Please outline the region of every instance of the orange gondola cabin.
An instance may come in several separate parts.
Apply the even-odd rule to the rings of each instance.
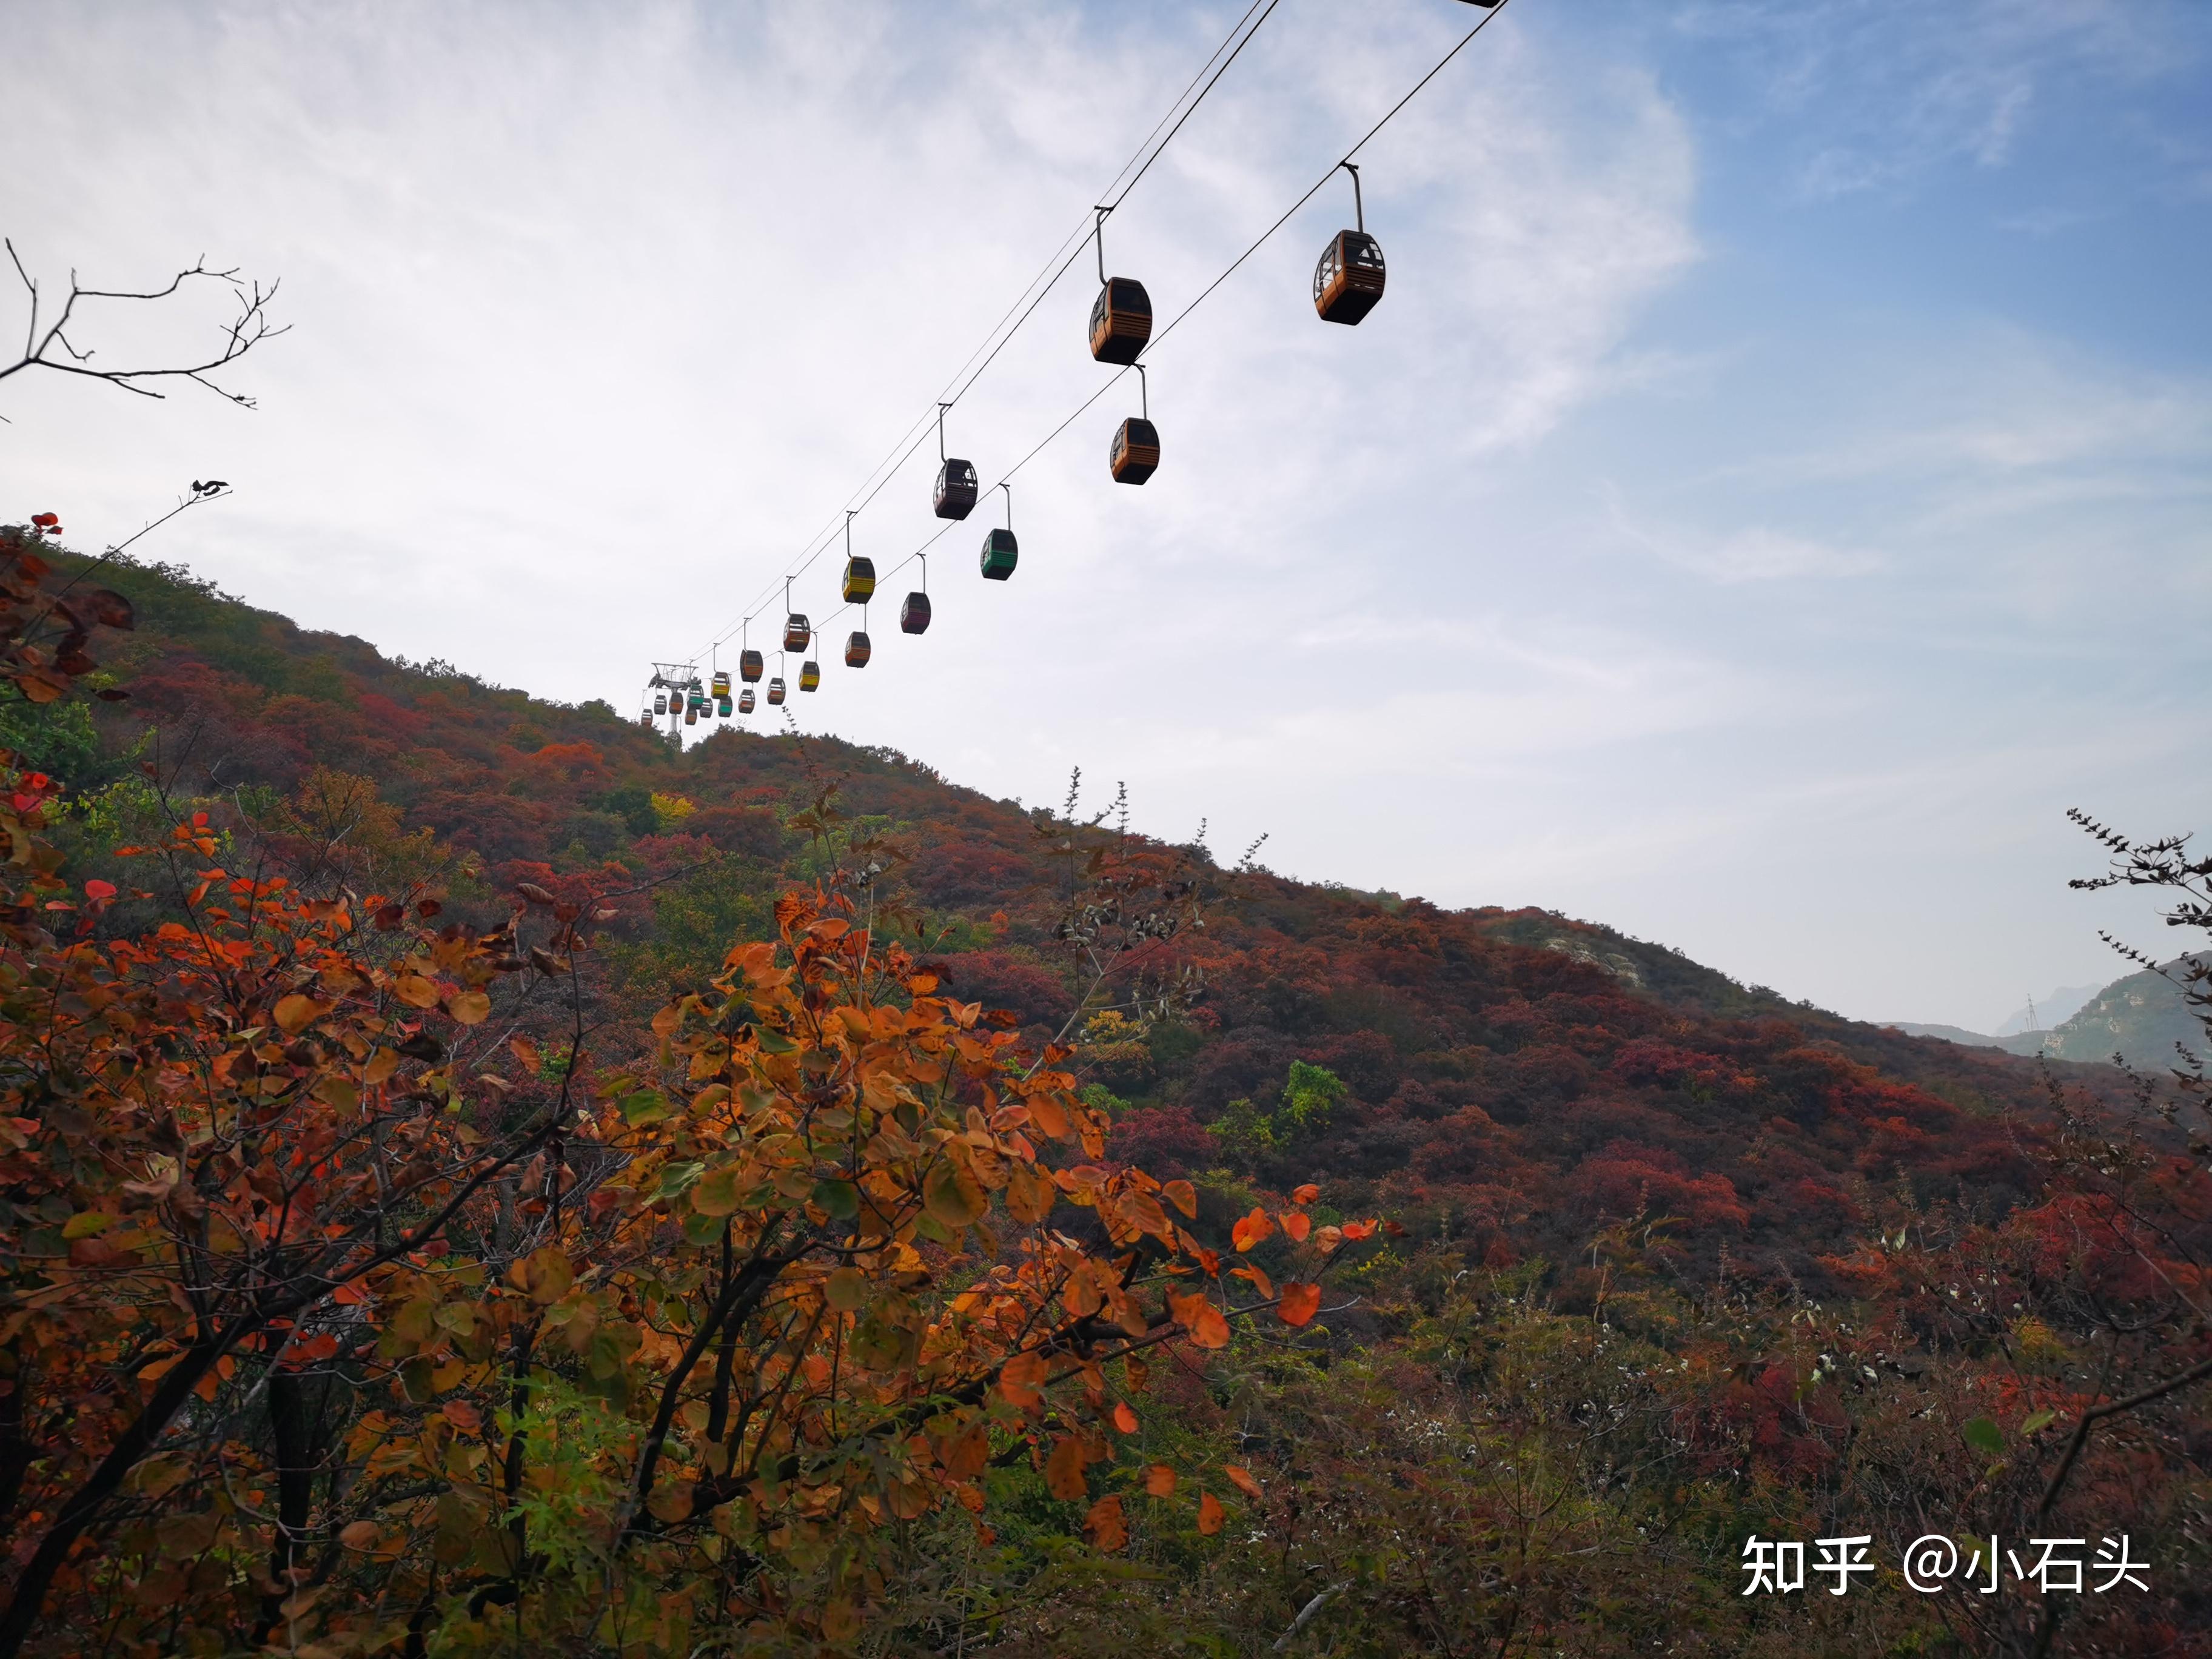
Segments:
[[[741,678],[749,684],[759,681],[763,676],[764,665],[763,653],[758,650],[746,649],[741,652],[739,662],[739,672]]]
[[[869,661],[872,654],[872,643],[866,631],[856,630],[849,634],[844,653],[844,661],[848,667],[863,668]]]
[[[1127,418],[1116,431],[1109,452],[1109,464],[1115,482],[1135,485],[1142,485],[1155,471],[1160,460],[1160,441],[1156,427],[1146,417]]]
[[[1133,279],[1115,277],[1105,281],[1094,304],[1090,324],[1090,346],[1095,360],[1124,367],[1134,363],[1152,336],[1153,313],[1145,286]]]
[[[1384,293],[1386,275],[1382,253],[1376,239],[1360,230],[1341,230],[1326,246],[1315,270],[1312,296],[1319,316],[1326,321],[1355,326],[1379,301]]]

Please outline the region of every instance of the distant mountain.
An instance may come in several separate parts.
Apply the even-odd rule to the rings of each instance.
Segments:
[[[2178,1042],[2202,1053],[2205,1046],[2203,1030],[2185,1006],[2179,988],[2156,973],[2147,970],[2124,977],[2094,996],[2078,1012],[2047,1034],[2042,1052],[2069,1060],[2087,1061],[2107,1060],[2116,1052],[2135,1066],[2161,1070],[2176,1064]]]
[[[2100,986],[2091,985],[2070,988],[2060,988],[2022,1006],[1994,1029],[1993,1036],[2002,1037],[2038,1030],[2047,1031],[2065,1022],[2100,993]]]
[[[2087,994],[2069,1017],[2039,1030],[2019,1030],[2012,1020],[1999,1033],[1984,1035],[1948,1024],[1887,1021],[1887,1027],[1911,1036],[1933,1037],[1969,1047],[1995,1048],[2021,1055],[2044,1054],[2083,1063],[2109,1062],[2116,1052],[2131,1066],[2159,1072],[2175,1065],[2177,1042],[2201,1052],[2205,1045],[2202,1029],[2185,1007],[2179,989],[2158,974],[2146,969]],[[2054,1006],[2073,994],[2063,990],[2053,994]],[[2045,1006],[2039,1000],[2036,1012],[2043,1016]]]

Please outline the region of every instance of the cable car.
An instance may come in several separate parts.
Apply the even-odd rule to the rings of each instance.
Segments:
[[[1115,482],[1140,486],[1155,472],[1160,459],[1160,441],[1157,429],[1149,420],[1148,378],[1144,364],[1137,364],[1141,392],[1140,416],[1126,419],[1118,428],[1109,448],[1109,468]]]
[[[1107,277],[1103,257],[1103,226],[1111,209],[1098,207],[1094,233],[1101,286],[1091,314],[1088,333],[1091,353],[1097,361],[1121,366],[1134,365],[1151,337],[1153,319],[1150,298],[1141,283],[1127,277]]]
[[[656,694],[653,707],[654,715],[665,715],[668,711],[668,697],[665,692]]]
[[[799,689],[804,692],[811,692],[817,690],[820,683],[820,669],[817,662],[810,659],[803,661],[799,681]]]
[[[1318,315],[1325,321],[1355,326],[1379,301],[1384,294],[1386,276],[1383,257],[1378,243],[1364,231],[1364,211],[1357,165],[1345,161],[1339,165],[1353,175],[1357,228],[1340,231],[1325,247],[1313,273],[1313,298]]]
[[[686,708],[684,714],[684,725],[689,726],[696,726],[698,716],[698,710],[696,705],[690,705]]]
[[[902,604],[900,615],[900,625],[902,632],[911,635],[919,635],[926,632],[930,623],[932,613],[929,598],[925,592],[917,591],[908,593]]]
[[[856,630],[849,634],[844,653],[844,661],[848,667],[860,668],[867,665],[872,654],[872,643],[866,631]]]
[[[1314,273],[1313,293],[1316,307],[1322,320],[1355,326],[1379,301],[1384,292],[1386,274],[1382,250],[1374,238],[1358,230],[1340,231],[1324,249]]]
[[[742,679],[748,683],[757,682],[763,676],[763,654],[758,650],[747,649],[741,652],[739,671]]]
[[[781,677],[773,677],[768,681],[767,701],[771,705],[781,705],[785,700],[785,684]]]
[[[938,518],[951,520],[963,520],[974,507],[979,496],[976,471],[969,460],[946,455],[944,434],[944,414],[952,404],[939,402],[938,421],[941,465],[933,489],[933,512]]]
[[[866,604],[872,595],[876,586],[876,576],[872,562],[866,556],[848,557],[844,572],[842,593],[847,604]]]
[[[749,685],[739,691],[737,706],[739,713],[750,714],[754,710],[756,704],[755,692]]]
[[[650,731],[653,725],[653,716],[650,711],[641,709],[638,718],[641,728]]]
[[[1091,313],[1089,337],[1092,355],[1098,362],[1122,366],[1133,365],[1151,337],[1153,318],[1149,296],[1142,283],[1133,279],[1117,277],[1104,280]]]
[[[933,495],[933,512],[938,518],[951,520],[963,520],[973,509],[978,499],[978,476],[971,462],[957,457],[944,459],[937,477]]]
[[[1017,539],[1011,529],[994,527],[988,532],[981,548],[980,564],[982,575],[988,580],[1007,580],[1016,567],[1018,549]]]
[[[1115,482],[1141,486],[1155,472],[1160,459],[1160,440],[1156,428],[1147,418],[1138,417],[1127,418],[1117,430],[1109,450],[1109,464]]]
[[[805,613],[792,612],[787,617],[784,637],[784,648],[787,651],[800,651],[805,649],[811,638],[811,625]]]
[[[732,698],[726,690],[718,701],[718,710],[719,717],[725,720],[731,718],[733,711]]]
[[[713,696],[719,699],[727,699],[731,691],[731,678],[728,671],[715,671],[711,680],[711,691]]]

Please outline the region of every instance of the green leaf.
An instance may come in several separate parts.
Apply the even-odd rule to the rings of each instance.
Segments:
[[[924,1180],[923,1196],[927,1212],[955,1234],[982,1216],[988,1202],[979,1183],[966,1167],[951,1158],[944,1158],[933,1165]]]
[[[662,1169],[659,1188],[659,1196],[663,1199],[672,1199],[680,1194],[697,1181],[706,1166],[703,1162],[694,1160],[670,1164]]]
[[[2053,1409],[2045,1408],[2033,1413],[2021,1423],[2019,1432],[2025,1437],[2033,1436],[2050,1425],[2056,1419],[2056,1413]]]
[[[766,1026],[757,1026],[754,1032],[762,1052],[771,1054],[781,1054],[793,1052],[799,1047],[797,1043]]]
[[[701,1215],[717,1218],[729,1216],[738,1208],[738,1183],[742,1165],[732,1163],[717,1168],[700,1179],[691,1189],[690,1201],[693,1210]]]
[[[1999,1456],[2004,1453],[2006,1443],[2002,1432],[1992,1419],[1986,1416],[1978,1416],[1963,1425],[1962,1435],[1970,1448],[1986,1455]]]
[[[64,1240],[74,1240],[99,1234],[107,1229],[117,1218],[113,1214],[98,1211],[87,1211],[72,1215],[62,1229]]]
[[[813,1189],[811,1200],[832,1217],[848,1219],[858,1215],[860,1206],[860,1195],[857,1188],[851,1182],[836,1180],[821,1182]]]
[[[626,1122],[634,1127],[643,1127],[671,1116],[671,1109],[665,1097],[657,1091],[639,1091],[623,1097],[619,1103],[619,1108]]]

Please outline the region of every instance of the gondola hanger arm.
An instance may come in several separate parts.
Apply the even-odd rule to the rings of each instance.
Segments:
[[[1351,173],[1355,193],[1355,224],[1358,230],[1364,234],[1364,209],[1358,166],[1347,159],[1339,162],[1339,167]]]
[[[1097,205],[1094,209],[1097,217],[1094,228],[1094,238],[1097,257],[1100,286],[1103,287],[1108,280],[1103,256],[1103,225],[1114,209],[1112,205]]]

